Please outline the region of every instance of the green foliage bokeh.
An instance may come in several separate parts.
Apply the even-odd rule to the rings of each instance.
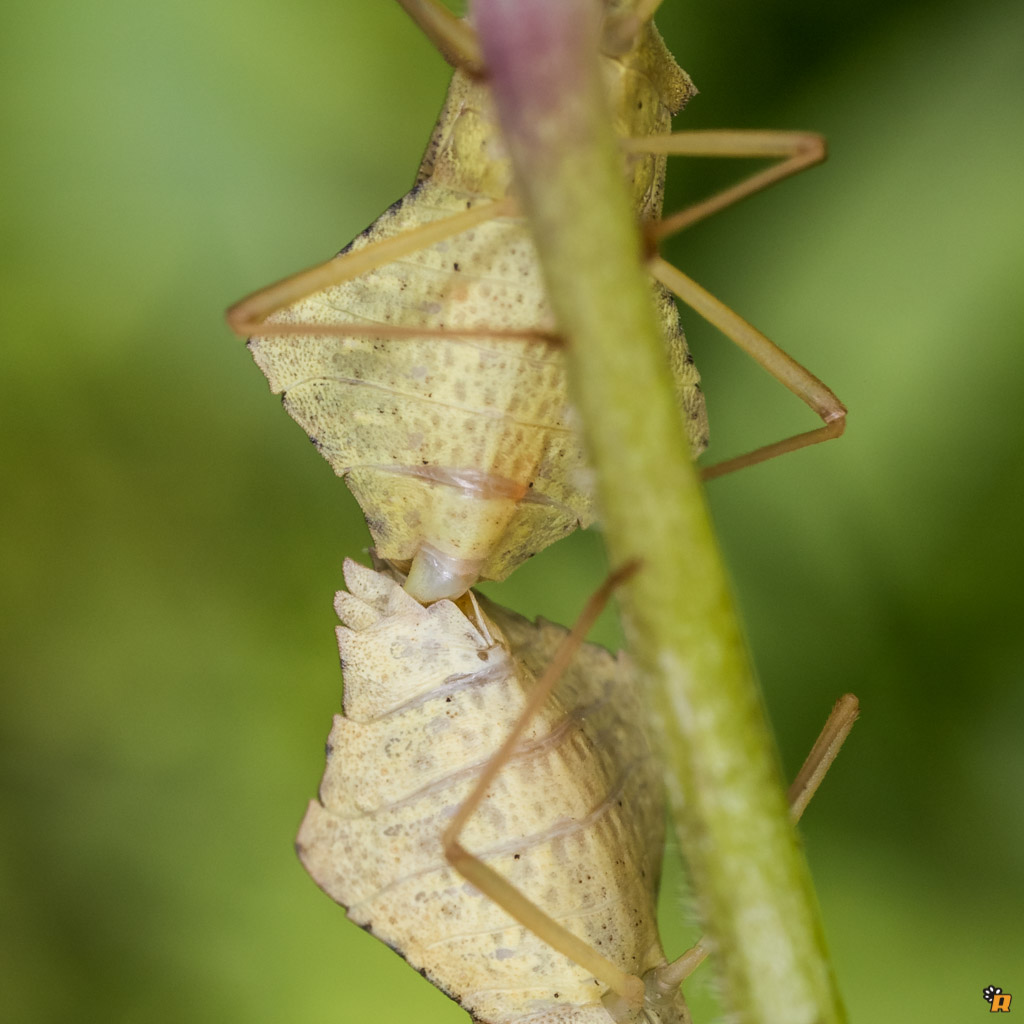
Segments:
[[[322,743],[340,695],[331,605],[344,555],[360,556],[368,541],[356,504],[286,416],[221,316],[225,305],[253,288],[332,254],[407,189],[445,88],[446,70],[395,4],[307,3],[15,3],[3,12],[3,379],[0,519],[3,711],[0,728],[0,1017],[22,1021],[460,1021],[462,1012],[356,927],[302,873],[290,843],[322,769]],[[667,0],[658,23],[701,91],[677,125],[821,129],[831,139],[831,162],[672,241],[668,255],[828,381],[852,409],[846,438],[716,483],[710,495],[789,774],[795,771],[834,697],[849,689],[861,696],[864,717],[803,827],[851,1019],[967,1019],[988,983],[1023,992],[1021,908],[1024,904],[1024,632],[1021,628],[1024,329],[1024,201],[1021,197],[1024,10],[1007,0],[963,6],[931,0],[832,8],[805,0],[694,5]],[[706,381],[718,456],[812,426],[810,414],[691,315],[683,316]],[[598,538],[580,535],[542,554],[490,594],[528,613],[570,621],[602,574]],[[670,167],[670,207],[736,176],[735,166],[679,160]],[[685,944],[687,901],[673,872],[665,899],[665,935],[674,952]]]

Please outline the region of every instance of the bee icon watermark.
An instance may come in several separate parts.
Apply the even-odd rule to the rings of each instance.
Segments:
[[[1012,998],[1010,994],[1006,993],[999,987],[989,985],[983,991],[983,998],[990,1003],[990,1012],[1010,1012],[1010,1006]]]

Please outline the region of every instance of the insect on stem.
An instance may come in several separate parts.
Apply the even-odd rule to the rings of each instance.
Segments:
[[[336,604],[345,681],[342,715],[334,720],[323,783],[303,822],[296,845],[309,874],[359,923],[397,950],[483,1024],[691,1023],[676,977],[704,955],[703,945],[666,967],[654,910],[664,822],[661,766],[647,734],[644,696],[630,663],[582,641],[610,592],[648,562],[623,595],[648,677],[671,676],[679,686],[660,717],[694,742],[663,745],[681,793],[693,763],[749,783],[741,795],[690,801],[717,816],[724,868],[694,861],[695,885],[710,893],[724,973],[744,995],[773,976],[737,928],[739,906],[775,899],[798,989],[809,985],[818,1008],[832,1000],[809,923],[786,834],[781,792],[764,786],[765,732],[744,689],[745,659],[692,466],[709,441],[705,405],[672,292],[714,323],[814,409],[825,425],[704,470],[705,479],[841,433],[846,410],[825,386],[740,317],[656,254],[657,241],[823,158],[821,139],[808,133],[671,132],[671,120],[695,91],[650,21],[661,0],[473,0],[474,23],[454,17],[438,0],[398,0],[456,71],[412,188],[335,258],[242,299],[227,315],[287,410],[350,488],[366,514],[380,572],[348,562]],[[500,580],[538,551],[595,518],[594,465],[613,563],[624,564],[592,599],[572,630],[527,621],[469,592],[478,579]],[[779,164],[662,221],[665,156],[680,155],[780,157]],[[745,827],[756,818],[772,837],[772,889],[747,889]],[[818,743],[795,786],[799,814],[856,715],[846,707],[845,722]],[[522,132],[538,145],[569,143],[570,175],[560,153],[538,174],[521,160]],[[571,107],[580,115],[552,129],[548,119]],[[706,736],[675,709],[695,707]],[[579,420],[599,439],[585,451]],[[538,213],[538,194],[549,197],[550,221]],[[635,409],[618,400],[621,388],[632,392]],[[569,402],[569,364],[579,379]]]

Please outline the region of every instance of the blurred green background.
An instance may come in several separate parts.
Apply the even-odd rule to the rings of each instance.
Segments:
[[[306,877],[290,850],[294,831],[322,772],[323,742],[340,695],[331,606],[343,559],[368,543],[354,501],[269,394],[263,378],[222,322],[222,308],[251,289],[332,254],[408,188],[443,94],[447,71],[395,4],[301,0],[51,3],[5,3],[0,68],[3,83],[2,522],[0,1014],[7,1021],[463,1021],[464,1014],[345,917]],[[678,126],[816,128],[830,136],[830,163],[681,235],[668,255],[828,381],[852,409],[846,438],[715,483],[710,495],[788,769],[794,772],[836,695],[859,693],[864,716],[803,828],[840,980],[853,1019],[965,1020],[988,1010],[980,990],[991,983],[1024,999],[1024,688],[1024,631],[1021,627],[1024,271],[1024,7],[1011,0],[874,0],[854,6],[795,0],[666,3],[658,23],[701,90]],[[716,456],[814,425],[810,413],[691,315],[684,317],[709,393]],[[582,534],[544,553],[491,593],[519,610],[568,622],[602,574],[598,538]],[[736,167],[685,160],[671,166],[670,206],[736,176]],[[686,943],[687,898],[674,870],[666,887],[665,934],[673,952]],[[695,983],[700,1021],[716,1013],[706,978]]]

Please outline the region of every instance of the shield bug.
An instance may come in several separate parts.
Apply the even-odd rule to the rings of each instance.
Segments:
[[[289,411],[352,490],[363,508],[377,553],[407,574],[406,589],[423,602],[461,595],[478,579],[501,579],[532,554],[595,517],[585,463],[567,394],[556,324],[552,321],[527,224],[517,213],[514,184],[470,22],[455,18],[435,0],[400,0],[456,69],[411,193],[397,202],[334,259],[256,293],[232,307],[227,315]],[[825,425],[704,470],[708,478],[842,433],[846,410],[827,387],[726,306],[656,254],[657,241],[824,158],[820,136],[795,132],[671,132],[671,119],[695,91],[650,20],[655,5],[638,0],[607,0],[601,56],[635,211],[651,243],[652,300],[658,308],[692,452],[699,455],[707,443],[707,418],[698,378],[680,327],[673,293],[722,330],[821,415]],[[780,162],[707,199],[661,220],[667,155],[779,158]]]

